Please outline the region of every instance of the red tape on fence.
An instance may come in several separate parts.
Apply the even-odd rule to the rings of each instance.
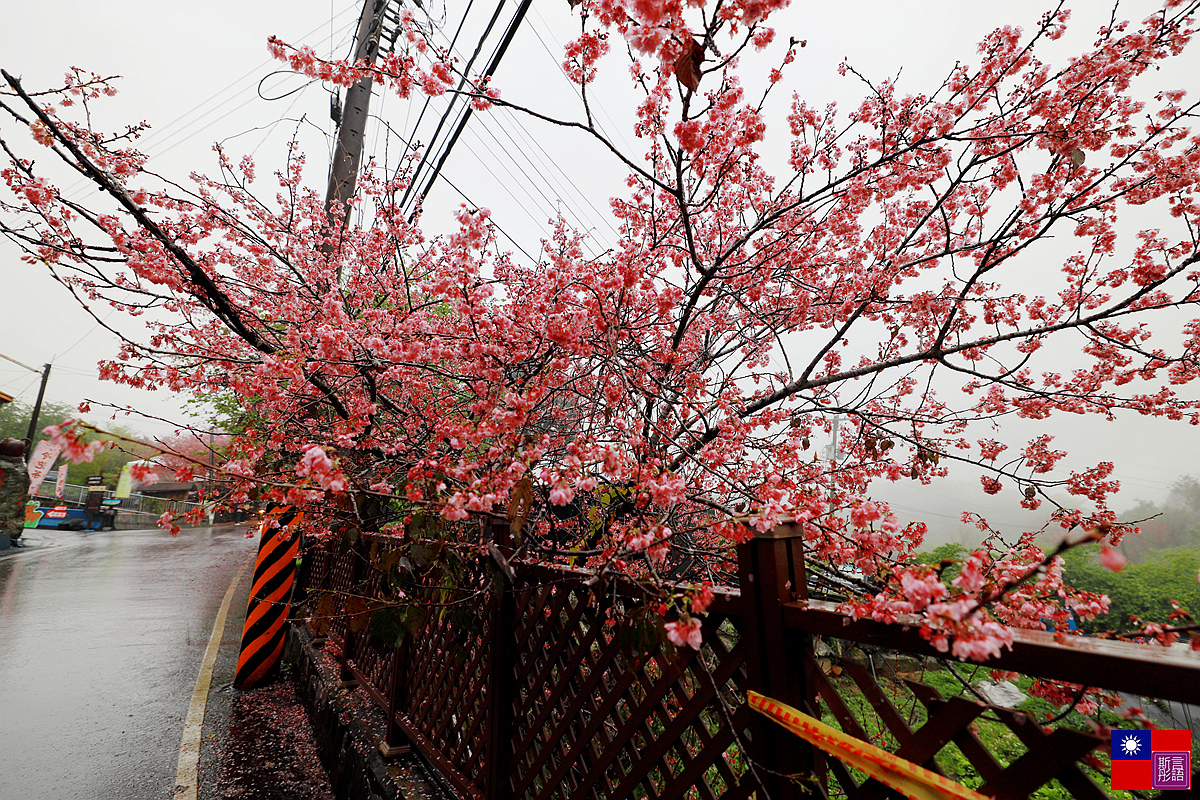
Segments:
[[[260,543],[248,605],[234,685],[240,689],[248,689],[260,683],[278,662],[283,648],[284,630],[295,573],[295,562],[298,550],[299,536],[296,525],[303,516],[291,506],[280,506],[269,511],[262,524]]]
[[[912,800],[986,800],[985,796],[920,766],[854,737],[849,736],[788,705],[750,690],[748,700],[751,707],[845,764],[858,769]]]

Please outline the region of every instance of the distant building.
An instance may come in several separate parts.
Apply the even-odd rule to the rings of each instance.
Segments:
[[[157,481],[147,483],[134,480],[133,485],[134,491],[143,495],[173,500],[183,500],[194,499],[194,495],[198,492],[202,484],[202,479],[196,479],[181,481],[176,478],[175,469],[160,462],[158,458],[133,463],[150,467],[153,474],[157,477]]]

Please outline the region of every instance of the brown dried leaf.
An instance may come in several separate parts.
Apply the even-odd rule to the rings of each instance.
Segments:
[[[317,616],[327,618],[333,616],[337,610],[336,600],[332,593],[328,592],[322,592],[317,602],[316,611]]]
[[[345,608],[345,612],[348,618],[347,622],[349,630],[356,633],[366,629],[370,621],[369,613],[370,608],[367,602],[364,598],[356,596],[352,596],[346,599]]]
[[[702,75],[701,66],[704,60],[704,46],[693,38],[689,43],[685,45],[684,50],[676,60],[674,66],[677,77],[682,85],[693,92],[697,90]]]
[[[533,494],[531,480],[526,476],[514,486],[511,492],[507,512],[507,516],[513,537],[519,537],[525,522],[528,518],[532,508]]]

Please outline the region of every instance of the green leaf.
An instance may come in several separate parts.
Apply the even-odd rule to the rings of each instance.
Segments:
[[[409,555],[409,560],[413,567],[414,571],[424,571],[434,559],[434,551],[430,548],[422,544],[415,544],[410,548]]]
[[[408,634],[409,630],[405,623],[404,617],[394,608],[385,608],[374,612],[370,615],[369,632],[372,638],[379,645],[386,647],[399,646]]]

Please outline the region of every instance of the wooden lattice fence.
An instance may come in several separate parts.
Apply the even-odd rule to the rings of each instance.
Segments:
[[[853,649],[941,658],[913,629],[845,619],[831,604],[806,600],[801,538],[787,526],[739,547],[740,588],[720,590],[706,618],[701,650],[663,645],[614,620],[636,617],[643,600],[634,588],[611,584],[600,593],[588,574],[567,568],[515,563],[515,579],[482,582],[454,594],[439,586],[408,597],[411,632],[398,647],[381,648],[364,621],[388,593],[379,566],[382,554],[403,540],[366,535],[352,546],[310,553],[304,570],[310,628],[333,646],[348,680],[358,681],[391,720],[385,747],[414,746],[463,798],[694,798],[889,797],[888,789],[827,758],[749,709],[744,697],[751,688],[819,716],[854,735],[958,780],[967,774],[984,794],[1013,799],[1030,797],[1047,784],[1078,798],[1106,798],[1106,737],[1058,724],[1048,731],[1029,715],[967,696],[944,696],[916,674],[897,674],[850,656]],[[1015,647],[988,666],[1200,705],[1200,654],[1073,637],[1063,644],[1040,632],[1019,632]],[[991,751],[978,726],[1001,726],[1012,732],[1003,754]],[[835,646],[817,655],[816,638]]]

